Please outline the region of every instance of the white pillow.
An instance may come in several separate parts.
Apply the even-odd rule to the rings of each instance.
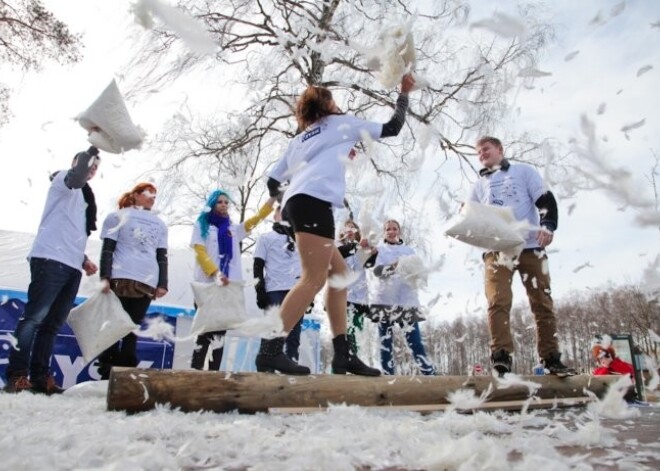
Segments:
[[[115,80],[114,79],[88,109],[79,114],[76,118],[81,126],[91,133],[88,139],[90,143],[102,150],[112,153],[119,153],[140,147],[144,138],[144,131],[134,124],[131,119]],[[95,132],[94,128],[100,128],[100,133]]]
[[[89,362],[109,347],[140,326],[133,323],[129,315],[124,310],[118,297],[111,291],[107,294],[100,291],[90,297],[83,303],[71,310],[67,321],[74,333],[85,361]]]
[[[427,285],[428,277],[428,271],[419,255],[414,254],[412,255],[406,255],[399,258],[397,262],[396,272],[401,276],[408,285],[415,289],[422,288]]]
[[[493,251],[514,251],[522,247],[525,241],[525,237],[531,227],[527,221],[517,221],[510,207],[491,206],[473,202],[467,202],[463,207],[459,215],[449,222],[448,228],[445,230],[445,234],[468,244]]]
[[[202,333],[230,329],[246,320],[247,316],[246,312],[243,287],[243,283],[231,282],[223,287],[214,283],[191,282],[195,302],[197,306],[197,311],[192,323],[191,332],[198,335]]]
[[[415,68],[416,54],[411,30],[412,22],[404,24],[397,24],[389,25],[380,32],[377,44],[371,47],[364,47],[352,42],[351,45],[365,56],[365,63],[368,68],[375,71],[377,80],[386,88],[397,86],[403,75]]]

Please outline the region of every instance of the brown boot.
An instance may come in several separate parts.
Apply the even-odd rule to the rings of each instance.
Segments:
[[[13,377],[9,377],[6,385],[3,391],[10,393],[18,393],[24,391],[30,391],[33,385],[30,381],[27,376],[15,376]]]
[[[57,385],[53,376],[51,374],[45,378],[41,378],[33,380],[32,385],[31,392],[36,393],[50,395],[58,394],[62,394],[65,390]]]

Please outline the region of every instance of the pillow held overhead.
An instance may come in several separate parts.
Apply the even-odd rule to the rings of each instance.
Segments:
[[[529,224],[525,221],[516,220],[511,208],[487,205],[474,202],[466,202],[459,215],[450,222],[445,234],[470,245],[493,251],[510,251],[521,248],[525,241],[525,236],[529,230]]]
[[[144,136],[144,131],[134,124],[131,119],[121,94],[114,79],[88,109],[78,115],[76,119],[83,128],[87,130],[89,134],[88,141],[95,146],[104,151],[111,153],[119,153],[139,148],[143,142]]]

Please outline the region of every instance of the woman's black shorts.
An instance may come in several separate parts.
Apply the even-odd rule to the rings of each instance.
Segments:
[[[331,239],[335,239],[335,225],[332,204],[314,197],[304,194],[297,194],[290,198],[286,203],[282,213],[282,218],[290,224],[294,232],[305,232]]]

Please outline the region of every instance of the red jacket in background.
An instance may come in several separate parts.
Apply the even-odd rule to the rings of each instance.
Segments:
[[[628,374],[634,383],[634,370],[633,366],[629,363],[622,360],[618,358],[613,358],[611,363],[609,367],[597,367],[593,372],[594,375],[605,375],[618,374],[623,375]]]

